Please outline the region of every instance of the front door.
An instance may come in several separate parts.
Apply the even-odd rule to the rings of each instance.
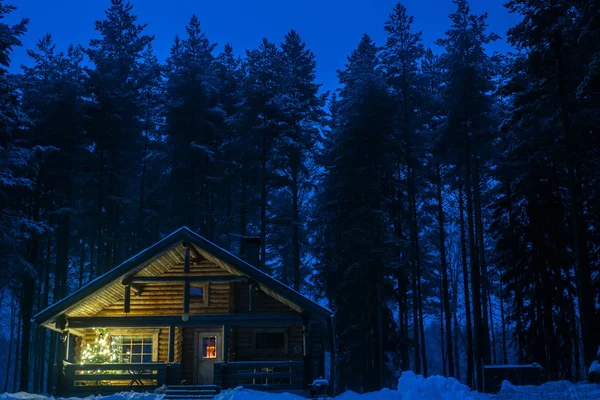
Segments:
[[[222,341],[222,336],[220,332],[206,332],[200,331],[196,333],[196,384],[214,384],[214,366],[215,362],[222,361],[222,350],[223,346]]]

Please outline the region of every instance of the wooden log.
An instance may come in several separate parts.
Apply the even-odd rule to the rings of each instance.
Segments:
[[[131,283],[145,283],[168,282],[230,282],[243,281],[247,278],[244,277],[231,275],[217,275],[195,276],[171,275],[164,275],[160,276],[150,276],[146,277],[136,276],[131,278]]]
[[[69,320],[69,326],[74,328],[115,327],[151,327],[155,326],[159,327],[172,326],[211,326],[228,324],[231,325],[246,325],[244,326],[298,324],[302,322],[301,315],[292,312],[290,313],[252,313],[230,314],[214,314],[190,315],[190,319],[186,322],[182,321],[181,316],[138,316],[116,317],[71,317]]]

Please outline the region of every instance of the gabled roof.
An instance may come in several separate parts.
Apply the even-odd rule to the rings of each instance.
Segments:
[[[152,273],[143,270],[154,262],[158,262],[161,257],[173,256],[168,253],[173,252],[184,242],[191,244],[199,251],[223,268],[233,273],[245,276],[259,284],[263,291],[296,309],[306,310],[328,318],[331,314],[331,311],[320,305],[229,252],[195,233],[187,227],[182,227],[175,231],[158,242],[135,255],[109,271],[93,280],[72,294],[41,311],[32,318],[37,324],[46,324],[60,315],[85,305],[86,300],[95,293],[120,282],[122,278],[133,273],[142,272],[147,275]],[[159,265],[153,267],[155,271],[162,272]]]

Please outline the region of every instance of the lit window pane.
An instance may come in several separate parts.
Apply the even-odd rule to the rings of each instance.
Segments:
[[[205,358],[216,358],[217,356],[217,343],[216,336],[211,336],[209,337],[203,337],[202,340],[202,357]]]

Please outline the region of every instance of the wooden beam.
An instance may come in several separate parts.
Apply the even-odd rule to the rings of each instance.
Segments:
[[[185,281],[184,286],[184,301],[183,310],[184,314],[189,314],[190,302],[190,281]]]
[[[130,285],[126,285],[124,288],[125,291],[124,296],[124,313],[126,313],[126,314],[130,312],[131,289],[131,287]]]
[[[174,363],[175,340],[175,327],[170,325],[169,330],[169,337],[168,358],[168,362],[172,363],[173,361]]]
[[[300,314],[292,312],[285,312],[283,313],[250,313],[228,314],[206,314],[190,315],[188,321],[184,322],[180,316],[137,316],[115,317],[75,317],[69,318],[69,326],[75,329],[86,328],[95,328],[104,327],[108,328],[131,327],[150,327],[181,326],[200,326],[223,325],[244,326],[260,324],[269,325],[302,324],[302,318]]]
[[[132,290],[137,294],[135,295],[141,295],[143,291],[143,285],[134,283],[131,283],[130,286]]]
[[[250,282],[249,287],[249,302],[248,300],[249,308],[249,312],[254,312],[255,310],[255,284],[254,282]]]
[[[243,276],[226,275],[218,276],[155,276],[145,277],[139,276],[131,277],[131,283],[145,283],[168,282],[228,282],[245,281],[247,278]]]
[[[190,250],[189,246],[190,245],[186,246],[184,260],[184,271],[185,273],[189,273],[190,271]]]

